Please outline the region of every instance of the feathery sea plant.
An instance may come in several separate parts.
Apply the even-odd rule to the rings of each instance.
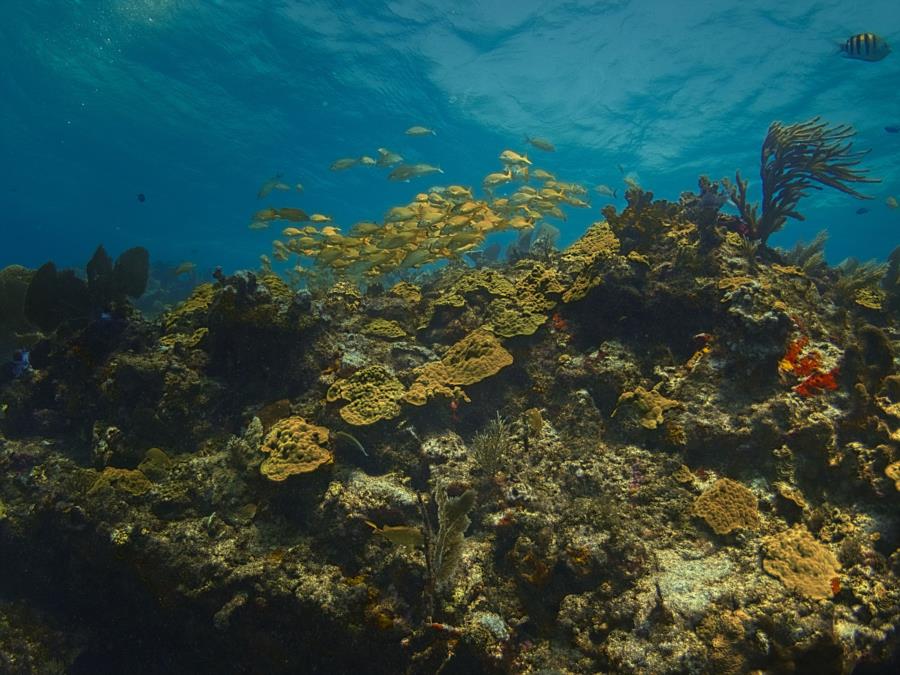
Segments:
[[[468,515],[475,503],[476,497],[475,491],[470,489],[455,497],[449,497],[444,484],[440,483],[436,486],[434,495],[437,506],[438,528],[435,533],[422,496],[418,495],[419,504],[424,524],[423,533],[424,539],[427,576],[425,594],[427,615],[433,618],[438,592],[451,578],[461,559],[465,532],[471,522]]]
[[[873,260],[864,262],[852,257],[845,260],[835,268],[840,274],[834,284],[834,291],[837,298],[844,303],[851,303],[861,291],[868,289],[877,290],[883,277],[888,269],[888,265]]]
[[[782,252],[786,262],[799,268],[808,276],[820,273],[827,267],[824,251],[828,236],[827,230],[821,230],[809,244],[802,241],[797,242],[791,250]]]
[[[728,184],[731,197],[748,229],[748,236],[765,244],[769,236],[782,228],[788,217],[804,221],[804,217],[797,209],[798,202],[812,189],[819,190],[828,186],[860,199],[870,198],[851,187],[851,183],[873,183],[881,181],[866,176],[867,170],[856,168],[869,151],[853,150],[851,139],[857,132],[849,125],[830,126],[818,116],[806,122],[786,125],[776,121],[771,124],[761,150],[761,174],[763,197],[760,214],[759,205],[747,202],[747,182],[737,171],[734,185]]]
[[[476,433],[470,444],[471,453],[488,476],[493,476],[499,469],[512,446],[511,428],[498,412],[495,417],[480,431]]]

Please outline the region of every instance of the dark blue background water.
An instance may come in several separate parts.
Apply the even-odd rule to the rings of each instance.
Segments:
[[[264,203],[332,214],[341,225],[375,217],[435,182],[478,185],[485,174],[498,169],[497,154],[506,147],[524,150],[524,133],[546,137],[558,145],[556,154],[529,153],[536,163],[565,179],[623,187],[618,164],[658,195],[669,198],[696,187],[697,174],[732,175],[736,168],[757,179],[759,145],[771,120],[798,121],[820,114],[833,123],[852,123],[859,131],[859,146],[873,148],[866,165],[885,182],[872,188],[868,215],[854,214],[862,204],[836,192],[815,193],[800,205],[809,221],[793,223],[773,242],[783,245],[827,227],[830,259],[882,257],[900,241],[900,214],[883,203],[888,194],[900,196],[900,135],[885,134],[884,125],[900,123],[900,52],[874,64],[837,57],[835,43],[858,31],[876,31],[900,48],[900,5],[893,1],[700,1],[538,2],[533,0],[461,2],[305,2],[250,0],[4,0],[0,34],[0,266],[15,262],[34,266],[51,257],[64,264],[82,264],[100,241],[114,252],[137,243],[149,247],[153,258],[227,267],[254,266],[277,232],[247,230],[260,185],[277,171],[306,186],[303,195],[275,193]],[[405,184],[388,183],[383,170],[359,168],[336,174],[327,169],[334,158],[374,153],[383,145],[411,159],[441,165],[446,175]],[[606,200],[594,194],[592,212],[573,212],[563,231],[563,244],[580,234]],[[413,123],[434,127],[436,137],[408,138],[402,132]]]

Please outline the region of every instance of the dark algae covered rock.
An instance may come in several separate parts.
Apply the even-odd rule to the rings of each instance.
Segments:
[[[768,236],[786,224],[813,183],[852,193],[860,157],[844,148],[850,131],[814,122],[772,127],[763,147],[763,212],[746,203],[747,184],[699,180],[699,191],[662,201],[631,180],[621,210],[613,207],[563,250],[527,214],[582,207],[584,188],[547,177],[534,189],[532,160],[506,150],[503,171],[488,175],[485,200],[463,186],[440,187],[388,212],[383,223],[358,223],[349,234],[298,209],[263,209],[253,222],[290,221],[275,249],[259,270],[215,274],[186,298],[150,319],[130,304],[145,291],[150,267],[145,248],[128,249],[114,261],[99,247],[81,275],[47,263],[32,273],[4,272],[1,301],[22,310],[3,325],[9,334],[40,330],[27,364],[0,384],[0,666],[5,672],[264,673],[852,673],[889,664],[896,650],[900,617],[900,386],[895,252],[888,264],[827,264],[824,236],[787,252],[768,245]],[[520,230],[509,253],[464,259],[490,231]],[[729,196],[739,204],[739,217],[721,212]]]

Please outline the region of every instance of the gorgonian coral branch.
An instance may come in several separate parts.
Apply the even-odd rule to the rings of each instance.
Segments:
[[[870,198],[851,187],[851,183],[872,183],[880,181],[867,176],[867,170],[857,168],[869,150],[854,150],[851,139],[856,133],[850,125],[830,126],[816,117],[806,122],[789,125],[773,122],[770,126],[761,150],[761,174],[763,197],[760,216],[758,206],[747,201],[747,181],[737,172],[735,185],[730,186],[731,196],[747,227],[750,238],[765,242],[771,234],[781,229],[788,218],[804,220],[804,216],[797,210],[798,202],[812,189],[819,190],[827,186],[861,199]]]

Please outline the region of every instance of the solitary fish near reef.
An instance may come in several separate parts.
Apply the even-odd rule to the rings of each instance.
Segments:
[[[176,277],[177,276],[193,273],[196,268],[196,264],[192,262],[188,261],[184,261],[178,265],[175,269],[173,273]]]
[[[878,61],[886,57],[891,51],[890,47],[884,39],[873,33],[861,33],[848,38],[840,47],[840,53],[849,58],[870,61]]]
[[[900,133],[900,125],[888,125],[890,126],[885,126],[884,129],[887,133]]]
[[[556,148],[552,143],[545,139],[534,137],[530,137],[526,135],[525,138],[525,142],[540,150],[547,152],[555,152]]]
[[[858,209],[854,212],[858,215],[863,215],[869,213],[869,209],[865,207],[862,207]]]
[[[404,546],[408,548],[415,548],[424,544],[424,536],[420,528],[409,526],[385,526],[380,528],[373,522],[367,520],[364,522],[373,529],[373,533],[380,535],[397,545]]]
[[[145,197],[144,193],[139,193],[137,196],[137,200],[142,203],[146,201],[146,195]]]

